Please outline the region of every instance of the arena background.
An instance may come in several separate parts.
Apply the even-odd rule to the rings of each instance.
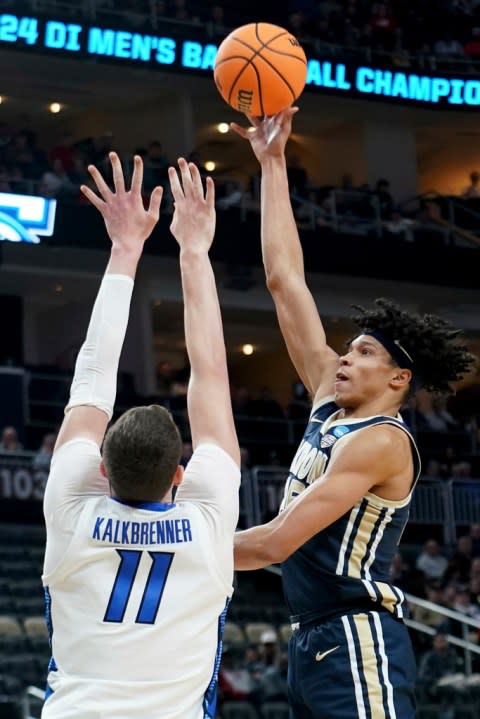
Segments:
[[[385,295],[416,311],[438,313],[463,329],[472,352],[480,357],[480,184],[470,174],[480,169],[478,110],[480,103],[480,4],[473,2],[374,3],[363,1],[263,3],[260,18],[253,2],[210,4],[137,0],[121,2],[2,2],[0,15],[0,209],[35,233],[28,197],[45,197],[56,215],[52,234],[38,235],[39,242],[0,242],[0,309],[3,327],[0,354],[0,717],[38,717],[49,655],[40,578],[45,540],[41,507],[53,436],[60,423],[74,364],[108,252],[108,240],[97,212],[83,201],[78,189],[90,160],[104,168],[107,150],[118,150],[128,175],[133,151],[144,154],[147,190],[166,178],[166,167],[180,156],[190,156],[215,178],[218,190],[217,235],[212,251],[222,308],[237,428],[243,450],[241,527],[268,519],[276,512],[286,471],[303,429],[309,403],[285,351],[261,268],[257,164],[238,137],[218,125],[240,119],[221,99],[214,86],[211,67],[215,48],[231,27],[263,19],[290,27],[300,38],[309,58],[309,76],[287,154],[293,203],[304,251],[308,280],[333,346],[339,351],[351,334],[350,307]],[[404,410],[422,450],[423,473],[391,577],[410,597],[412,639],[419,659],[419,719],[478,717],[480,710],[480,528],[479,367],[456,387],[456,394],[446,405],[424,394]],[[188,376],[176,245],[168,230],[172,209],[167,191],[160,222],[148,244],[140,267],[121,365],[117,410],[155,400],[171,408],[184,434],[184,463],[191,451],[184,399]],[[234,719],[288,716],[285,701],[286,642],[290,630],[277,571],[239,574],[227,625],[220,678],[219,717]],[[449,636],[446,646],[431,645],[437,632]]]

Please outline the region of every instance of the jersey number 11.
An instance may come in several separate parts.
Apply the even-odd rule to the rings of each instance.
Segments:
[[[142,550],[124,550],[116,549],[121,561],[116,576],[104,618],[105,622],[122,623],[143,552]],[[149,551],[152,562],[136,618],[135,623],[154,625],[174,554],[169,552],[159,552]]]

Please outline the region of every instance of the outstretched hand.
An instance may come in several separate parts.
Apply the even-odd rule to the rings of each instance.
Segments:
[[[139,156],[134,156],[134,168],[130,190],[125,190],[125,183],[120,159],[115,152],[110,152],[109,157],[113,171],[114,193],[110,190],[102,175],[95,166],[89,165],[88,170],[96,185],[100,197],[87,186],[82,185],[80,189],[87,198],[99,211],[102,215],[113,247],[129,252],[141,252],[145,241],[150,235],[159,218],[160,207],[163,191],[162,187],[155,187],[151,195],[148,211],[144,207],[141,190],[143,177],[143,162]]]
[[[250,128],[246,129],[234,122],[230,123],[230,127],[239,135],[250,142],[255,155],[261,164],[270,157],[280,157],[284,155],[286,144],[291,133],[293,116],[298,111],[299,107],[290,107],[277,114],[263,119],[247,115],[247,117],[251,124]]]
[[[171,189],[174,200],[174,213],[170,229],[181,249],[189,247],[208,250],[213,242],[216,221],[214,184],[211,177],[206,178],[206,191],[204,192],[201,175],[196,165],[192,163],[187,163],[185,159],[179,158],[178,163],[180,171],[181,183],[176,168],[170,167],[168,171]]]

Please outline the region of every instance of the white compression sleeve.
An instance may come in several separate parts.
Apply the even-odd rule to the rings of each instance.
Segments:
[[[130,303],[134,284],[133,279],[126,275],[106,274],[103,279],[94,305],[85,341],[79,351],[66,412],[73,407],[84,405],[94,406],[103,411],[111,418],[116,394],[118,364],[128,323]]]

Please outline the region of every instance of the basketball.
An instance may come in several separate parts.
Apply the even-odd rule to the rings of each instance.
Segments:
[[[296,38],[287,30],[276,25],[260,22],[241,26],[228,35],[219,46],[215,61],[214,78],[217,88],[226,102],[236,110],[256,116],[268,116],[273,115],[288,107],[299,97],[305,86],[307,70],[307,62],[304,50]]]

